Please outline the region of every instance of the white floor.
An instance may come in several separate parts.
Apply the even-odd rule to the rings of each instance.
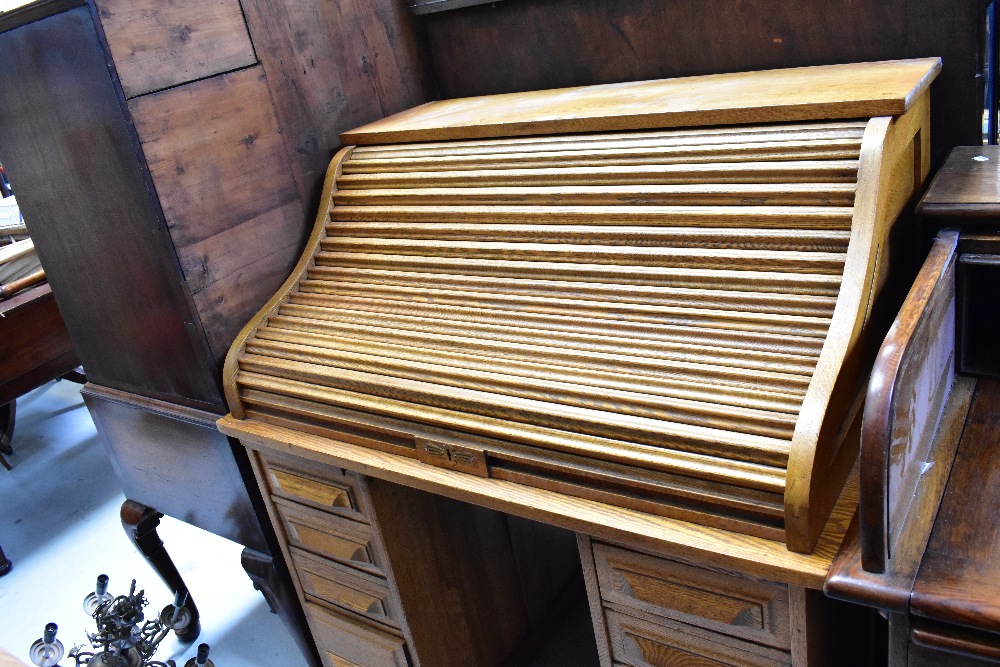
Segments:
[[[11,472],[0,467],[0,545],[14,564],[12,571],[0,580],[0,645],[29,664],[27,651],[49,621],[59,624],[58,637],[67,647],[87,642],[85,632],[95,630],[92,620],[82,611],[82,599],[92,590],[97,574],[109,574],[111,594],[125,594],[134,577],[148,598],[147,619],[172,601],[168,590],[129,541],[121,527],[118,511],[124,498],[75,383],[58,380],[18,399]],[[175,659],[180,667],[194,655],[199,642],[211,644],[211,658],[217,667],[304,667],[306,663],[278,617],[271,614],[240,566],[241,546],[165,516],[158,531],[201,611],[202,633],[195,644],[181,644],[171,636],[165,639],[155,657],[159,660]],[[62,660],[63,667],[72,667],[72,660]]]

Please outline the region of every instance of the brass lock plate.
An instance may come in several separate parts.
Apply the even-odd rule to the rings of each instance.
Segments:
[[[422,462],[444,468],[468,473],[482,477],[490,477],[484,450],[420,438],[415,438],[416,444],[417,459]]]

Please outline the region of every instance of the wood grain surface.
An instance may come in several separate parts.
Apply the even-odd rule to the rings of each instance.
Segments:
[[[220,362],[238,329],[280,284],[301,246],[303,212],[262,69],[254,67],[132,100],[129,104],[185,279],[215,358]]]
[[[254,46],[267,77],[274,107],[303,204],[310,217],[317,206],[325,172],[332,155],[340,146],[339,133],[434,98],[436,90],[422,27],[401,2],[354,0],[332,3],[321,0],[297,0],[293,2],[254,1],[241,3]]]
[[[18,200],[75,347],[92,383],[224,411],[218,380],[204,369],[211,365],[207,342],[194,324],[198,321],[181,277],[165,223],[150,193],[153,187],[136,158],[138,149],[107,68],[107,59],[87,8],[73,9],[1,34],[0,45],[10,66],[0,70],[0,86],[19,94],[0,96],[0,140],[4,147],[3,165],[19,191]]]
[[[961,224],[995,224],[996,215],[1000,215],[1000,181],[997,177],[997,172],[1000,167],[1000,146],[961,146],[955,148],[941,167],[917,208],[918,214],[937,219],[956,217]]]
[[[953,146],[981,144],[983,99],[981,33],[988,1],[955,2],[951,0],[744,0],[704,0],[700,2],[629,0],[520,0],[424,15],[430,51],[443,99],[729,72],[940,56],[945,66],[931,91],[934,164],[940,164]]]
[[[862,466],[861,499],[863,566],[871,572],[883,572],[891,556],[926,463],[935,459],[931,445],[955,376],[955,303],[958,230],[947,230],[939,234],[882,347],[869,383],[862,438]],[[951,456],[939,462],[945,466]]]
[[[252,420],[238,420],[230,416],[219,420],[218,425],[223,432],[238,438],[248,447],[294,454],[323,464],[343,467],[378,478],[596,536],[604,539],[647,549],[772,580],[815,588],[821,587],[856,507],[857,480],[848,483],[813,553],[808,555],[789,552],[782,543],[707,527],[499,480],[481,478],[424,464],[411,459],[306,433],[268,425]]]
[[[941,69],[940,60],[932,59],[828,66],[627,83],[433,102],[340,135],[345,144],[368,144],[635,129],[900,115],[908,110]]]
[[[983,379],[980,383],[972,404],[941,506],[914,585],[910,608],[913,614],[945,623],[967,626],[994,633],[1000,632],[1000,599],[996,594],[996,583],[1000,574],[1000,527],[995,510],[1000,498],[1000,382]]]
[[[171,2],[120,0],[101,0],[96,2],[97,14],[106,35],[111,55],[125,94],[128,98],[251,65],[257,61],[238,0],[175,0]]]

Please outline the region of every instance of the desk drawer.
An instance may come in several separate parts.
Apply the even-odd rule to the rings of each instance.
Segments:
[[[372,545],[373,535],[370,526],[279,499],[274,499],[274,505],[279,514],[291,545],[380,576],[384,576]]]
[[[306,603],[305,608],[319,653],[326,667],[409,667],[410,663],[408,658],[404,640],[394,634],[330,611],[314,604]]]
[[[593,550],[601,598],[605,602],[626,610],[630,609],[695,625],[732,636],[786,649],[790,648],[790,636],[787,586],[716,572],[595,542]]]
[[[268,486],[273,495],[293,500],[329,512],[367,523],[369,513],[363,502],[363,495],[359,491],[359,483],[356,477],[341,473],[338,469],[313,463],[307,460],[266,452],[259,452]]]
[[[385,580],[365,573],[318,558],[300,550],[293,548],[290,552],[304,592],[308,595],[349,611],[367,619],[399,628],[401,615]]]
[[[612,656],[615,661],[634,667],[676,667],[682,665],[686,667],[775,667],[792,665],[790,654],[676,622],[668,621],[654,623],[608,610],[606,614]]]

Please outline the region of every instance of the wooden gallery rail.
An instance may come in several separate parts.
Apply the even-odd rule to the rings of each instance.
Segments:
[[[228,356],[225,382],[231,413],[218,426],[247,445],[323,657],[331,665],[523,665],[549,635],[548,612],[564,603],[581,572],[600,664],[847,664],[849,650],[823,619],[834,610],[819,591],[857,502],[852,480],[871,354],[884,333],[869,326],[889,275],[889,233],[929,171],[927,90],[941,63],[926,59],[675,79],[433,102],[344,134],[345,148],[332,160],[314,233],[292,277],[241,334]]]

